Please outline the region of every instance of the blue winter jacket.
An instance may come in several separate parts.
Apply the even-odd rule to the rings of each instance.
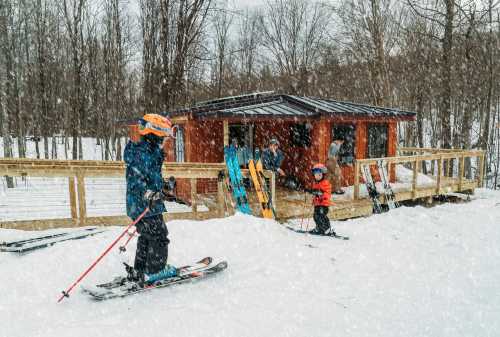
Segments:
[[[275,172],[280,168],[283,161],[284,157],[283,153],[278,149],[276,153],[276,155],[269,149],[265,149],[262,154],[261,159],[265,170],[271,170]]]
[[[126,194],[127,214],[130,218],[135,219],[141,214],[148,205],[148,201],[144,199],[144,195],[147,190],[158,192],[162,190],[163,182],[161,170],[164,159],[164,153],[159,147],[144,140],[137,142],[128,141],[124,151],[124,158],[126,165],[126,176],[127,190]],[[159,200],[153,204],[150,210],[144,217],[148,217],[166,212],[163,201]]]

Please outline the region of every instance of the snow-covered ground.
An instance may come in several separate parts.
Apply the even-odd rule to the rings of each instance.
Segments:
[[[403,207],[381,215],[334,223],[337,232],[352,237],[349,241],[307,236],[290,231],[276,222],[242,215],[207,221],[173,221],[168,224],[170,235],[170,263],[181,265],[207,255],[228,260],[229,268],[215,277],[200,282],[156,290],[131,297],[103,302],[93,302],[76,289],[70,298],[57,305],[60,292],[73,282],[77,277],[124,228],[111,227],[109,231],[86,239],[66,242],[22,256],[6,253],[0,253],[0,337],[48,336],[94,337],[107,336],[191,336],[370,336],[500,337],[500,192],[477,190],[476,200],[463,204],[445,204],[431,208],[417,207]],[[121,261],[131,262],[134,254],[135,238],[125,255],[113,250],[82,283],[87,284],[104,281],[123,273]],[[37,235],[42,233],[0,229],[0,242]]]

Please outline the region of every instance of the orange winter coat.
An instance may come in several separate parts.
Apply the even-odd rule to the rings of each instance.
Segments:
[[[313,205],[316,206],[327,206],[327,207],[331,205],[330,198],[331,200],[331,186],[330,182],[326,179],[322,179],[321,181],[313,183],[312,188],[314,190],[318,190],[324,193],[320,196],[314,196],[313,201]]]

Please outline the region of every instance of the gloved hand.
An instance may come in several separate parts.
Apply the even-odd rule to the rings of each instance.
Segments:
[[[161,192],[156,192],[149,190],[148,189],[145,193],[143,198],[148,201],[149,201],[150,204],[155,201],[159,200],[163,198],[163,193]]]
[[[311,192],[314,196],[319,197],[321,197],[323,194],[324,193],[320,190],[315,189]]]
[[[162,191],[165,196],[173,196],[175,195],[176,185],[176,181],[174,177],[172,176],[167,179],[164,179],[163,182]]]

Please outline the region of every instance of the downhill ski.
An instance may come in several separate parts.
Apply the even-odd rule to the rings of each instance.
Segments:
[[[386,202],[390,210],[398,207],[400,206],[398,202],[396,201],[394,192],[390,184],[390,179],[386,169],[386,165],[389,165],[382,160],[377,161],[378,170],[384,190],[384,194]]]
[[[226,146],[224,149],[224,155],[229,175],[231,188],[238,210],[245,214],[252,214],[251,210],[249,206],[245,188],[243,183],[243,179],[237,158],[236,149],[231,146]]]
[[[192,265],[188,265],[178,268],[180,274],[192,272],[201,269],[207,268],[211,264],[213,260],[211,257],[206,257]],[[129,281],[127,276],[118,276],[120,277],[115,277],[112,281],[95,285],[96,288],[111,289],[116,288],[122,286]],[[129,266],[128,264],[124,263],[127,270],[134,267]]]
[[[188,282],[204,278],[222,271],[226,269],[228,265],[225,260],[214,265],[209,265],[205,268],[197,269],[179,273],[179,275],[161,280],[154,283],[142,286],[135,282],[128,281],[122,285],[109,289],[93,287],[94,288],[88,288],[82,287],[82,291],[90,296],[95,300],[100,301],[119,297],[123,297],[143,292],[150,290]]]
[[[347,240],[351,239],[349,237],[336,234],[325,234],[313,231],[304,230],[295,228],[290,226],[284,226],[288,229],[297,233],[314,235],[330,237],[342,240]]]
[[[265,179],[263,180],[259,174],[253,159],[250,159],[248,165],[253,184],[255,188],[259,203],[261,207],[263,217],[266,218],[272,219],[273,217],[272,205],[270,201],[269,195],[267,191],[263,190],[263,185],[266,185]]]
[[[0,252],[5,252],[26,253],[35,250],[48,247],[60,242],[71,240],[81,239],[90,236],[106,231],[104,230],[106,229],[92,228],[85,229],[68,232],[61,233],[39,237],[22,240],[18,241],[10,242],[4,242],[0,244]]]
[[[383,209],[382,210],[382,205],[379,199],[379,194],[377,191],[376,186],[374,182],[368,165],[362,165],[363,172],[365,183],[368,193],[369,196],[372,201],[373,205],[373,212],[377,214],[382,213]]]

